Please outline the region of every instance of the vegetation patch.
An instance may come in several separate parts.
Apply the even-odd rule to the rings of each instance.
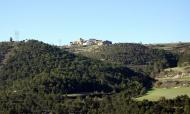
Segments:
[[[190,87],[174,87],[172,88],[153,88],[152,90],[148,91],[149,92],[145,95],[141,97],[137,98],[137,100],[141,101],[145,99],[152,101],[157,101],[162,98],[165,97],[167,99],[172,99],[177,97],[178,96],[182,95],[186,95],[190,96]]]

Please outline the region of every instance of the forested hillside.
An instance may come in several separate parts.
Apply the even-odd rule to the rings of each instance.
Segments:
[[[40,87],[44,89],[42,90],[47,93],[67,93],[88,92],[92,92],[99,91],[108,92],[124,90],[130,86],[135,84],[141,88],[145,87],[146,77],[140,74],[136,73],[129,69],[125,67],[121,67],[113,66],[110,64],[106,64],[97,60],[92,60],[85,57],[75,55],[68,52],[52,46],[36,41],[29,41],[25,43],[23,42],[17,44],[17,48],[13,48],[12,56],[7,60],[5,65],[1,68],[0,74],[1,74],[0,78],[3,83],[10,85],[9,81],[11,82],[16,81],[15,84],[19,79],[19,83],[15,85],[15,89],[25,89],[26,85],[32,86],[35,91],[39,91]],[[34,85],[38,85],[38,87],[33,87]],[[136,91],[135,94],[139,94]]]
[[[178,53],[179,57],[178,66],[186,66],[190,65],[189,62],[190,64],[190,43],[188,42],[186,43],[185,41],[184,43],[180,42],[179,43],[175,43],[163,44],[147,45],[146,46],[150,48],[157,49],[167,50],[174,53]]]
[[[121,64],[132,68],[137,69],[143,70],[146,74],[151,75],[153,75],[161,70],[165,68],[178,66],[177,65],[178,59],[178,54],[176,53],[172,53],[172,52],[161,49],[154,49],[147,46],[141,45],[143,44],[124,43],[118,43],[120,44],[115,44],[111,45],[94,47],[95,48],[87,47],[71,47],[69,50],[72,52],[80,54],[85,56],[91,58],[98,60],[102,60],[102,61],[110,63]]]
[[[98,60],[93,60],[82,56],[76,55],[61,49],[55,46],[53,46],[34,40],[30,40],[26,42],[14,42],[4,43],[1,45],[1,61],[4,61],[0,69],[0,97],[1,101],[8,101],[6,102],[2,102],[0,107],[1,109],[8,104],[13,106],[7,109],[11,109],[18,105],[13,102],[20,101],[24,101],[28,99],[33,99],[34,96],[40,100],[49,99],[45,97],[51,96],[54,98],[61,99],[61,96],[72,93],[84,93],[88,92],[92,93],[96,92],[107,93],[111,93],[126,92],[130,98],[130,96],[137,96],[145,93],[146,89],[150,87],[152,83],[152,79],[139,73],[135,72],[131,70],[126,67],[104,63]],[[7,53],[10,56],[6,57]]]

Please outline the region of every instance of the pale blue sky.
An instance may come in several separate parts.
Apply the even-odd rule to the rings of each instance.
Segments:
[[[0,0],[0,41],[9,40],[9,36],[15,37],[15,31],[19,31],[19,40],[26,39],[37,39],[48,43],[55,44],[66,44],[81,37],[84,38],[95,38],[105,40],[110,40],[114,42],[131,42],[154,43],[174,42],[183,41],[190,41],[190,0]]]

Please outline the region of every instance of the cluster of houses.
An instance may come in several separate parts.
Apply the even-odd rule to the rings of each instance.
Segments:
[[[70,45],[73,46],[84,46],[97,45],[111,45],[112,43],[112,42],[107,40],[105,41],[94,39],[85,40],[81,38],[77,41],[71,42],[70,41]]]

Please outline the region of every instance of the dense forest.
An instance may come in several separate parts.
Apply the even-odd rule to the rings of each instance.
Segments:
[[[134,98],[145,94],[147,90],[151,89],[152,84],[156,81],[150,77],[149,73],[144,73],[134,69],[128,68],[128,65],[144,65],[151,66],[149,70],[160,65],[160,67],[155,69],[159,69],[176,66],[180,58],[178,54],[162,50],[148,48],[138,44],[117,44],[108,46],[104,46],[96,53],[87,55],[81,54],[75,54],[64,49],[34,40],[28,40],[30,41],[14,42],[0,42],[0,113],[7,114],[19,114],[23,113],[28,114],[28,113],[43,114],[49,113],[62,114],[135,114],[190,114],[190,98],[187,96],[181,96],[171,100],[167,100],[163,97],[158,101],[138,101]],[[107,61],[102,61],[102,57]]]
[[[15,93],[11,95],[4,94],[4,96],[1,96],[0,102],[1,102],[0,106],[1,110],[0,112],[4,114],[22,114],[20,113],[29,114],[33,113],[36,114],[48,114],[46,113],[55,114],[109,114],[189,114],[190,112],[190,98],[187,96],[180,96],[174,99],[172,99],[168,100],[163,97],[158,101],[151,101],[145,100],[141,101],[137,101],[130,98],[128,96],[126,93],[120,93],[116,95],[109,96],[95,97],[78,97],[73,99],[56,94],[33,94],[35,93],[21,94]]]

